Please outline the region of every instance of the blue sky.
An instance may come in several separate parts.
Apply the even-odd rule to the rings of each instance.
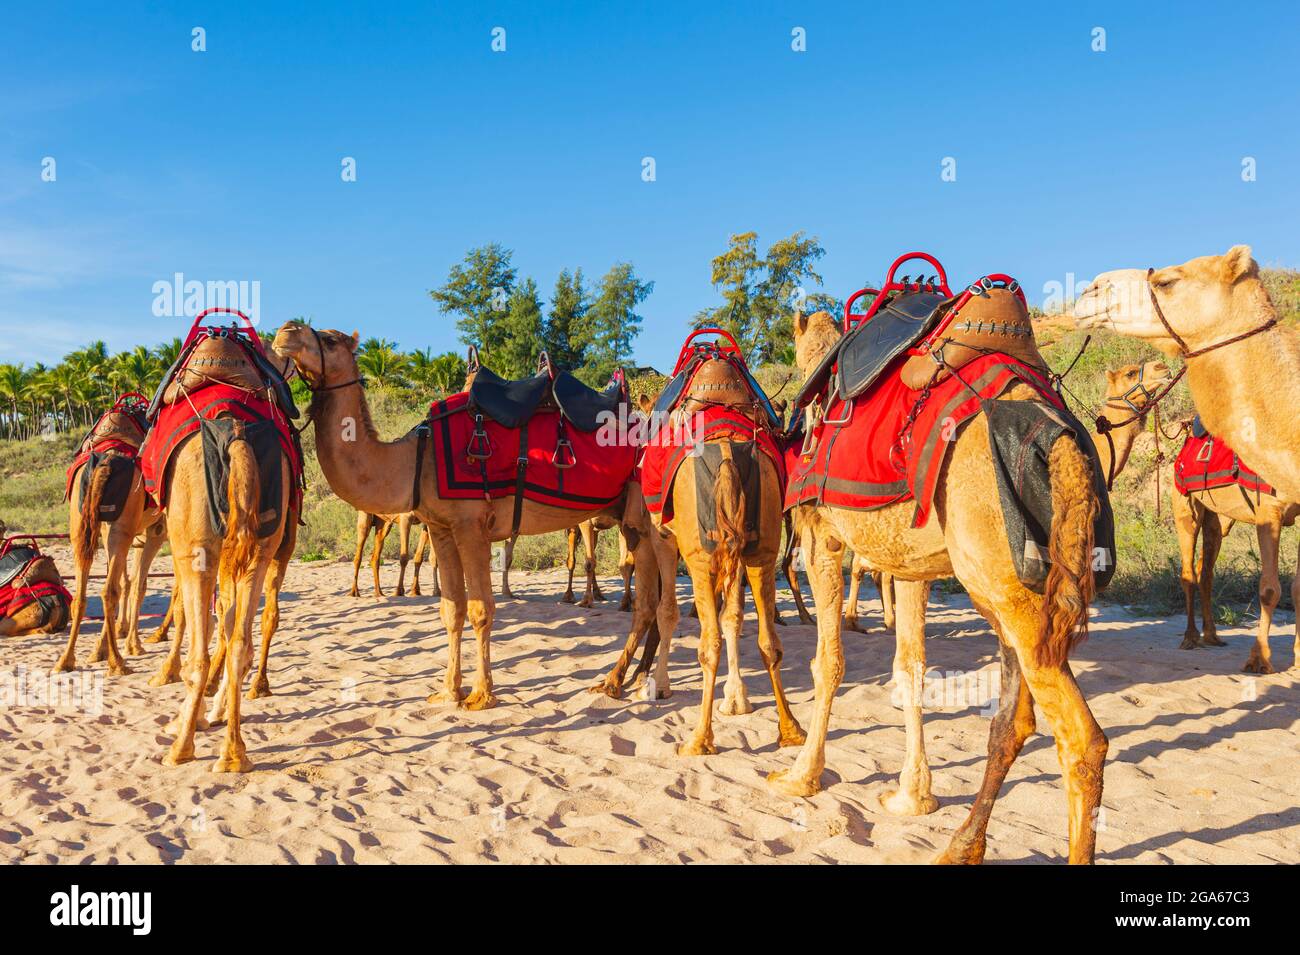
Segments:
[[[994,270],[1015,274],[1037,300],[1047,283],[1115,267],[1169,264],[1246,241],[1263,263],[1300,266],[1300,87],[1296,75],[1300,15],[1295,4],[999,4],[392,3],[7,5],[0,35],[0,361],[52,361],[95,337],[117,350],[182,334],[188,320],[153,316],[153,284],[181,271],[188,279],[260,281],[263,324],[309,314],[317,324],[396,339],[405,347],[459,348],[453,323],[426,296],[470,246],[496,240],[515,250],[515,265],[549,291],[560,268],[581,266],[591,277],[625,259],[656,284],[636,347],[639,362],[669,366],[693,313],[717,301],[708,265],[733,232],[756,230],[764,244],[802,228],[822,239],[826,288],[842,298],[912,247],[937,253],[957,283]],[[357,182],[341,181],[342,157],[356,157]],[[940,181],[943,157],[957,159],[957,181]],[[1242,182],[1242,157],[1255,157],[1258,180]],[[207,52],[191,51],[191,29],[206,29]],[[491,52],[492,28],[506,28],[506,52]],[[792,28],[806,29],[807,52],[791,50]],[[641,181],[644,156],[655,157],[657,181]],[[1092,52],[1092,29],[1106,29],[1106,52]],[[45,156],[57,161],[55,182],[40,179]]]

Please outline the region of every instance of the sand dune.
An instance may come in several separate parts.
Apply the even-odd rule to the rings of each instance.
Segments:
[[[932,611],[928,663],[941,674],[925,722],[938,811],[924,818],[894,818],[878,808],[879,793],[895,778],[903,752],[901,713],[890,704],[891,636],[846,632],[847,674],[832,717],[825,791],[810,800],[787,800],[765,787],[766,772],[791,764],[794,750],[778,750],[772,697],[747,623],[745,678],[755,712],[716,720],[718,756],[690,759],[675,756],[700,703],[695,621],[685,618],[672,658],[673,697],[661,702],[614,701],[585,692],[613,661],[629,619],[610,601],[591,611],[557,603],[562,574],[517,574],[518,599],[499,603],[494,654],[499,708],[475,714],[424,701],[443,675],[447,644],[431,598],[346,598],[350,565],[308,562],[291,568],[271,670],[274,697],[245,704],[244,734],[256,770],[242,777],[210,774],[221,729],[200,734],[196,762],[174,770],[160,764],[182,687],[149,688],[145,682],[163,655],[159,644],[130,661],[134,674],[102,683],[102,707],[0,706],[0,859],[13,862],[797,862],[927,862],[966,815],[983,767],[988,721],[981,705],[996,685],[996,642],[963,598],[938,599]],[[1227,648],[1180,652],[1181,621],[1141,620],[1105,607],[1075,659],[1081,683],[1111,741],[1098,862],[1300,862],[1300,779],[1296,774],[1297,670],[1256,678],[1239,672],[1251,638],[1248,628],[1226,629]],[[1009,776],[989,829],[989,862],[1059,862],[1066,852],[1066,811],[1052,739],[1033,736]],[[814,628],[784,627],[786,685],[797,716],[808,719]],[[62,636],[0,640],[0,671],[48,672]],[[1274,664],[1292,663],[1290,625],[1276,627]],[[161,610],[165,598],[155,590],[146,610]],[[92,688],[104,668],[87,666]]]

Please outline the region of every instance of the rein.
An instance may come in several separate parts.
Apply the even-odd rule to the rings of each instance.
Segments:
[[[1277,319],[1274,317],[1253,329],[1216,343],[1194,350],[1189,349],[1184,341],[1173,328],[1160,306],[1150,279],[1155,270],[1149,267],[1147,274],[1147,286],[1152,305],[1160,322],[1170,337],[1178,346],[1184,361],[1252,337],[1269,329],[1277,324]]]

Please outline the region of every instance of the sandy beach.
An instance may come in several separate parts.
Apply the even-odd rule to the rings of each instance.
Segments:
[[[7,700],[0,708],[0,861],[121,863],[648,862],[929,862],[968,811],[984,765],[989,694],[997,692],[996,641],[963,597],[935,597],[929,623],[926,733],[939,811],[920,819],[890,816],[877,802],[898,771],[904,746],[901,712],[891,704],[892,637],[880,630],[874,591],[864,603],[870,633],[846,633],[847,672],[832,718],[823,793],[802,801],[769,791],[763,777],[793,761],[795,750],[778,750],[772,697],[747,620],[743,670],[754,713],[715,719],[718,756],[688,759],[674,754],[696,717],[699,700],[696,622],[684,616],[671,662],[673,696],[664,701],[611,700],[585,692],[613,661],[629,620],[613,599],[590,610],[559,603],[562,572],[511,575],[520,599],[499,602],[493,649],[498,709],[472,713],[426,702],[446,663],[446,639],[432,598],[348,598],[351,564],[315,561],[291,567],[269,675],[275,696],[244,704],[244,735],[255,770],[243,777],[211,774],[220,728],[200,734],[197,761],[175,770],[160,765],[183,688],[146,686],[165,649],[151,644],[127,677],[102,681],[103,664],[85,666],[89,699],[76,709]],[[1081,685],[1110,740],[1097,859],[1099,863],[1263,863],[1300,861],[1300,798],[1297,670],[1257,678],[1240,672],[1253,636],[1251,625],[1221,629],[1227,648],[1180,651],[1182,619],[1151,620],[1108,606],[1095,609],[1091,637],[1073,657]],[[1066,808],[1052,739],[1033,736],[1008,777],[989,829],[988,862],[1058,862],[1066,853]],[[812,699],[813,627],[783,627],[785,681],[797,716],[804,720]],[[0,640],[0,672],[32,679],[52,667],[64,635]],[[1274,621],[1274,665],[1292,664],[1292,624]],[[155,614],[166,605],[159,578],[144,609]],[[83,631],[82,665],[99,624]],[[795,619],[788,593],[780,606],[788,621]],[[383,578],[391,591],[397,568],[388,565]],[[604,591],[618,597],[619,581],[608,579]],[[474,666],[471,634],[465,666]]]

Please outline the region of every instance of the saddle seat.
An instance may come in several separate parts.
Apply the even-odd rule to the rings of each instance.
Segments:
[[[524,379],[508,380],[480,365],[469,388],[469,402],[471,409],[507,428],[518,428],[542,408],[556,408],[577,430],[590,433],[599,429],[603,414],[618,415],[620,406],[627,404],[627,394],[622,375],[618,373],[604,390],[598,391],[589,387],[567,371],[550,372],[546,370]]]
[[[725,406],[735,409],[753,421],[779,433],[781,422],[764,390],[750,372],[739,348],[729,334],[718,328],[702,328],[692,333],[683,345],[669,381],[656,401],[652,412],[651,438],[674,411],[693,402],[702,407]],[[717,341],[697,343],[693,340],[700,335],[717,335]]]

